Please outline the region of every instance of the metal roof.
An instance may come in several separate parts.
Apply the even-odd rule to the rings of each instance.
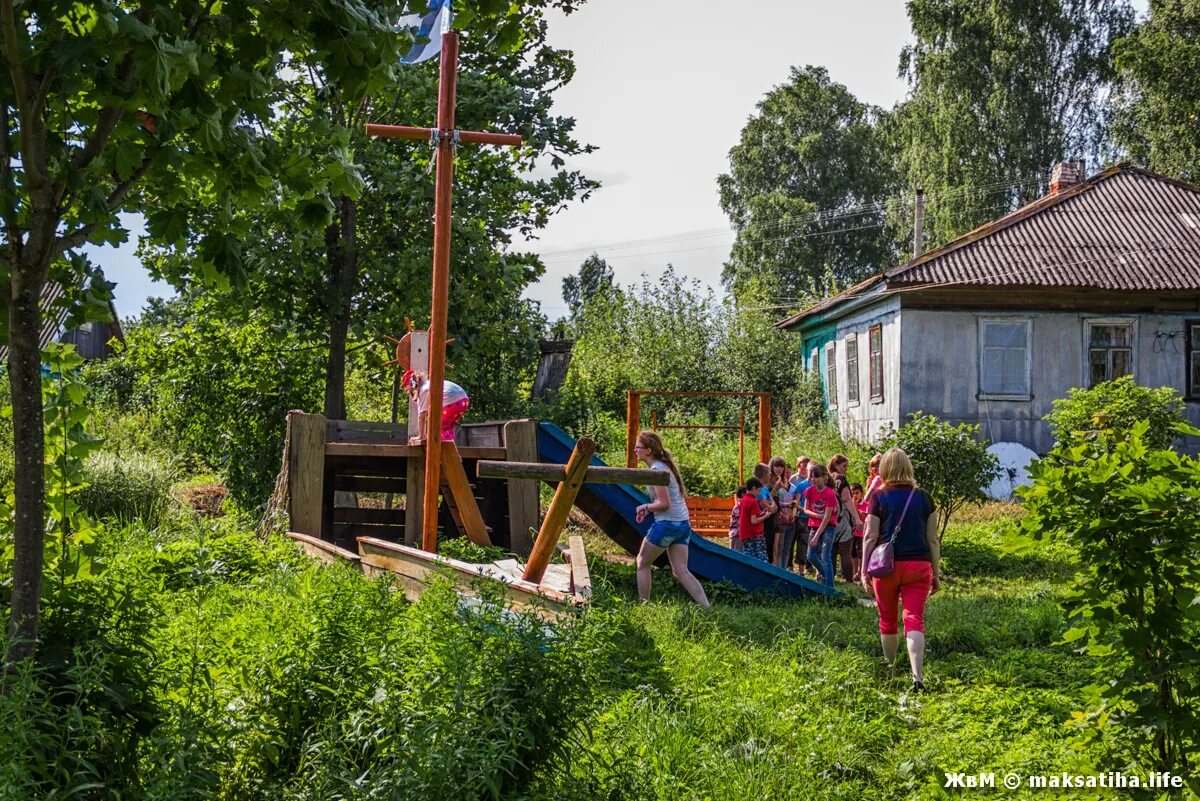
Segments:
[[[66,306],[58,303],[64,293],[62,285],[56,282],[47,282],[43,287],[40,295],[39,304],[42,314],[42,329],[39,336],[39,350],[43,350],[52,343],[60,332],[70,311]],[[6,365],[8,360],[8,347],[0,344],[0,366]]]
[[[790,327],[859,295],[882,278],[887,288],[938,287],[1076,288],[1118,291],[1200,291],[1200,188],[1129,165],[1117,165],[1054,195],[1048,195],[976,229],[951,242],[817,304],[777,324],[781,328]]]

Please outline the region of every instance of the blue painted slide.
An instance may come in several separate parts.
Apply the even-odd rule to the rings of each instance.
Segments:
[[[725,581],[753,592],[769,592],[795,597],[814,595],[839,597],[841,593],[791,572],[717,544],[700,536],[693,536],[689,545],[689,568],[697,576],[708,581]],[[636,507],[651,500],[643,491],[626,484],[595,484],[585,483],[577,498],[576,506],[586,513],[606,534],[632,555],[636,555],[652,520],[636,523]],[[554,423],[542,422],[539,427],[539,457],[542,462],[567,464],[576,441]],[[594,456],[590,464],[605,467],[605,462]]]

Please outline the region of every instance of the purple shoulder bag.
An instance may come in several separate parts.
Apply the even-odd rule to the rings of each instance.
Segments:
[[[894,550],[893,543],[900,530],[905,515],[915,493],[915,488],[910,493],[899,518],[893,528],[891,537],[888,541],[881,543],[872,551],[866,567],[866,574],[873,578],[882,578],[890,575],[895,570]]]

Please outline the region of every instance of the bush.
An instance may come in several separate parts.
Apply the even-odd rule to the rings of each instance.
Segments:
[[[1066,445],[1078,442],[1083,437],[1094,438],[1097,429],[1110,429],[1114,432],[1128,434],[1136,423],[1147,420],[1148,427],[1144,437],[1145,446],[1154,449],[1166,449],[1178,435],[1173,427],[1186,422],[1184,399],[1171,387],[1150,388],[1137,385],[1131,376],[1123,376],[1111,381],[1101,383],[1089,389],[1071,388],[1066,398],[1055,400],[1050,414],[1045,417],[1057,442]]]
[[[967,503],[982,504],[987,500],[984,490],[990,485],[999,468],[997,458],[987,450],[987,442],[979,437],[979,426],[963,424],[956,426],[919,412],[912,415],[910,421],[897,430],[885,432],[880,443],[881,450],[896,447],[902,448],[912,461],[918,483],[928,492],[941,513],[940,534],[944,533],[953,513]]]
[[[1061,445],[1031,467],[1032,486],[1021,489],[1028,510],[1021,527],[1035,540],[1048,533],[1064,537],[1078,549],[1080,573],[1062,604],[1074,625],[1062,637],[1097,660],[1100,680],[1092,710],[1075,721],[1096,737],[1110,721],[1120,724],[1144,763],[1185,776],[1200,757],[1200,631],[1196,626],[1200,602],[1200,460],[1148,445],[1163,438],[1150,435],[1150,424],[1143,420],[1128,431],[1098,430],[1099,448]],[[1192,791],[1200,790],[1200,780],[1189,778]],[[1184,433],[1200,435],[1193,427]]]
[[[84,474],[87,485],[79,491],[76,500],[87,514],[94,519],[107,519],[126,523],[139,520],[150,528],[161,523],[172,506],[171,487],[177,478],[174,466],[153,456],[137,453],[115,454],[108,451],[99,451],[85,461]]]

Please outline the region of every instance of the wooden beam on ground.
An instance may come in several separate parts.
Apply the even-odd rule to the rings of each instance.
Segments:
[[[326,420],[324,416],[313,414],[293,414],[288,416],[289,437],[288,488],[289,530],[319,538],[323,535],[323,514],[326,432]]]
[[[566,468],[565,480],[558,485],[525,568],[524,579],[536,583],[540,581],[555,550],[571,508],[585,480],[590,460],[595,451],[595,443],[586,437],[577,441]]]
[[[467,536],[474,544],[488,546],[492,544],[454,441],[442,442],[441,455],[441,464],[443,476],[450,495],[449,500],[461,521]]]
[[[534,531],[538,528],[540,512],[539,485],[524,481],[507,481],[507,490],[509,529],[509,549],[516,554],[526,557],[532,550],[534,539]],[[538,423],[534,420],[518,420],[505,423],[503,433],[507,459],[522,462],[535,462],[538,458]],[[477,476],[485,477],[479,470],[483,462],[477,464]]]
[[[315,558],[327,564],[335,564],[341,562],[349,564],[355,569],[360,569],[360,558],[358,554],[312,536],[293,531],[288,531],[287,536],[297,542],[308,556]]]
[[[564,465],[531,462],[499,461],[485,461],[478,462],[477,475],[482,478],[521,479],[538,480],[555,483],[565,480],[567,471]],[[670,474],[663,471],[595,466],[587,466],[585,483],[600,484],[619,484],[623,483],[668,486],[670,479]]]
[[[583,538],[577,535],[569,537],[569,552],[571,565],[572,591],[581,602],[590,601],[592,594],[590,572],[587,564]]]

